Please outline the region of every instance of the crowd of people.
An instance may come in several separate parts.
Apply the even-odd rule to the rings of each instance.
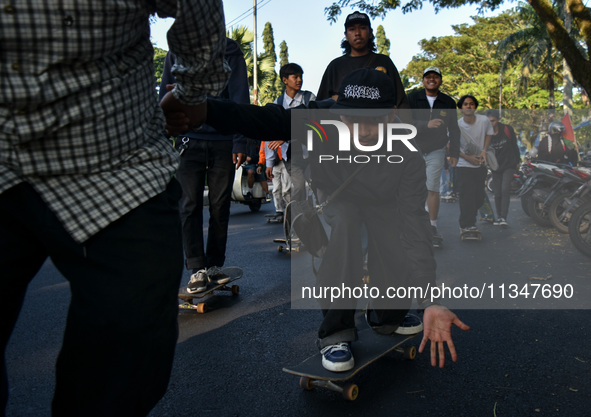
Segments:
[[[494,149],[499,166],[493,173],[498,224],[508,224],[508,182],[519,163],[515,131],[501,122],[499,113],[477,114],[478,100],[469,94],[456,101],[440,91],[444,71],[432,66],[423,70],[422,89],[406,96],[397,68],[388,56],[376,53],[375,39],[368,14],[356,12],[346,16],[342,55],[328,64],[317,95],[302,89],[304,69],[292,62],[279,69],[286,90],[270,106],[250,106],[245,62],[237,43],[226,37],[221,0],[135,2],[128,0],[105,4],[77,1],[70,12],[48,0],[19,5],[17,13],[3,15],[2,88],[0,98],[0,256],[3,273],[0,279],[1,346],[3,355],[30,283],[48,256],[69,282],[72,296],[62,348],[58,357],[53,415],[146,415],[162,396],[168,384],[177,336],[177,301],[183,265],[191,274],[185,291],[196,294],[230,279],[224,272],[230,213],[230,196],[236,170],[242,164],[249,174],[248,185],[272,179],[274,204],[279,217],[289,202],[307,199],[306,180],[311,177],[319,197],[329,200],[323,214],[332,232],[317,275],[318,283],[357,283],[366,267],[376,285],[437,285],[433,247],[444,239],[437,230],[440,180],[445,167],[456,169],[460,201],[460,229],[476,229],[476,213],[484,198],[487,152]],[[330,172],[307,156],[306,142],[291,135],[291,111],[329,110],[362,138],[351,145],[350,156],[365,155],[377,139],[376,123],[402,122],[415,124],[417,153],[400,140],[391,151],[404,156],[402,163],[354,170],[347,166]],[[394,306],[368,305],[366,323],[381,335],[424,333],[419,352],[430,343],[431,365],[444,367],[446,345],[454,362],[457,358],[450,328],[470,329],[456,315],[436,300],[416,299],[423,316],[409,314],[412,298]],[[357,332],[353,307],[337,302],[323,305],[317,340],[324,368],[338,373],[353,368]],[[169,45],[158,102],[154,100],[149,18],[155,13],[176,18],[168,34]],[[4,357],[0,365],[0,415],[6,407],[9,390]],[[209,188],[209,222],[206,242],[203,231],[203,189]],[[334,199],[328,199],[345,181],[349,186]],[[64,21],[64,31],[57,32],[51,28],[55,21]],[[169,136],[176,137],[177,148],[170,146]]]

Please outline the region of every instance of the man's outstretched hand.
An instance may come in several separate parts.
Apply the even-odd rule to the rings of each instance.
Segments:
[[[207,101],[198,105],[187,105],[180,102],[175,98],[171,92],[174,88],[176,84],[170,84],[166,86],[167,92],[161,101],[160,104],[166,119],[165,127],[168,134],[172,136],[177,136],[183,134],[192,129],[199,127],[205,122],[207,115]]]
[[[443,368],[445,364],[445,350],[444,343],[447,343],[453,362],[457,361],[457,355],[451,334],[451,328],[453,323],[464,331],[471,329],[465,324],[451,311],[444,306],[434,305],[425,309],[423,316],[424,334],[418,351],[422,353],[428,341],[430,341],[431,366],[437,366],[437,357],[439,357],[439,367]]]

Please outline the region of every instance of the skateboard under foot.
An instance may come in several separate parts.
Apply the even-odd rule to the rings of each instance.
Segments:
[[[346,400],[354,401],[360,393],[357,385],[352,383],[341,385],[350,379],[365,367],[393,351],[403,354],[404,358],[411,360],[415,358],[417,351],[415,346],[402,347],[402,345],[417,335],[380,335],[370,329],[364,329],[358,333],[359,339],[351,344],[356,366],[347,372],[332,372],[325,369],[322,365],[322,355],[318,353],[295,366],[283,368],[283,371],[300,377],[300,387],[306,390],[311,390],[315,387],[321,387],[341,393]]]
[[[482,236],[480,231],[476,230],[477,231],[461,231],[460,233],[461,239],[462,241],[469,240],[473,240],[480,241],[482,240]]]
[[[223,284],[219,284],[209,285],[205,291],[193,294],[185,292],[178,294],[178,298],[183,301],[179,305],[179,310],[192,310],[198,313],[204,313],[208,311],[208,304],[204,301],[196,301],[207,296],[212,295],[217,291],[229,292],[233,295],[239,295],[239,285],[227,285],[230,283],[241,278],[243,274],[243,270],[238,267],[228,267],[223,269],[223,272],[230,277],[229,281]]]

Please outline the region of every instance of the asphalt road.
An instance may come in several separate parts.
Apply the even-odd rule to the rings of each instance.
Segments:
[[[455,311],[471,328],[470,332],[453,331],[460,360],[441,369],[430,367],[428,354],[419,355],[414,361],[405,361],[397,354],[389,355],[353,378],[360,388],[359,398],[353,403],[345,401],[337,393],[320,389],[308,392],[299,388],[298,378],[280,371],[285,366],[295,364],[316,352],[314,342],[321,312],[315,310],[293,310],[290,305],[290,255],[278,253],[273,238],[281,234],[282,226],[264,223],[263,213],[272,212],[272,205],[263,206],[261,213],[251,213],[246,206],[232,205],[227,265],[242,266],[246,274],[240,282],[240,295],[235,297],[223,295],[210,299],[212,310],[205,314],[186,312],[179,314],[180,337],[172,376],[167,393],[150,416],[358,416],[589,416],[591,403],[591,350],[590,311],[585,309],[553,310],[551,303],[540,303],[541,309],[506,308],[498,310],[483,302],[482,308]],[[439,224],[446,246],[436,252],[439,279],[447,283],[513,280],[554,283],[576,282],[575,291],[586,292],[591,281],[591,261],[573,248],[567,236],[535,225],[521,210],[517,199],[511,205],[508,230],[481,223],[483,242],[461,242],[457,233],[458,204],[442,204]],[[49,416],[54,379],[54,364],[60,345],[69,298],[68,284],[49,261],[30,286],[24,307],[6,354],[11,387],[7,416]]]

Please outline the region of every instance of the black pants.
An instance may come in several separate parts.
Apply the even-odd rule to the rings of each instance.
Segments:
[[[493,182],[493,186],[495,201],[495,206],[497,214],[497,218],[502,218],[507,219],[511,195],[511,186],[515,169],[510,168],[505,170],[492,172]]]
[[[469,167],[457,167],[457,176],[460,188],[459,191],[459,199],[460,211],[459,222],[460,228],[466,228],[476,225],[476,217],[479,209],[482,205],[485,197],[485,182],[487,171],[486,167],[471,168]]]
[[[56,365],[56,383],[53,405],[53,416],[145,416],[164,394],[168,384],[178,332],[177,320],[178,310],[177,294],[182,273],[182,252],[177,203],[179,194],[178,185],[174,180],[167,191],[151,199],[82,244],[76,243],[29,184],[20,184],[0,194],[0,343],[2,356],[0,378],[0,415],[4,415],[8,392],[4,354],[8,341],[21,309],[27,287],[48,256],[70,284],[71,297],[63,343]]]
[[[225,259],[232,187],[235,173],[235,166],[232,160],[233,141],[229,140],[211,140],[191,139],[188,149],[182,154],[180,167],[177,173],[177,179],[181,185],[183,194],[180,203],[180,213],[187,270],[200,269],[215,266],[223,266]],[[206,247],[204,243],[203,222],[203,195],[206,183],[208,187],[209,211],[210,215]]]
[[[323,287],[340,287],[345,286],[349,288],[362,287],[363,265],[363,227],[367,229],[368,267],[371,287],[378,287],[382,296],[388,287],[399,287],[409,285],[405,258],[406,254],[400,238],[401,230],[396,217],[396,208],[392,206],[362,206],[348,202],[332,201],[323,211],[324,218],[331,227],[330,240],[318,272],[318,286]],[[357,340],[357,335],[354,317],[357,299],[341,299],[330,302],[326,299],[321,302],[324,318],[318,332],[318,343],[320,348],[336,343]],[[401,323],[411,304],[412,299],[398,299],[378,298],[369,300],[371,308],[376,310],[376,324],[382,326],[392,325],[392,331]]]

